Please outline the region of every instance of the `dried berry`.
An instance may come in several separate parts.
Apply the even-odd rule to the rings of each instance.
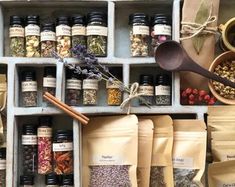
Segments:
[[[191,94],[193,90],[191,89],[193,88],[187,88],[185,91],[187,95]]]
[[[204,90],[199,90],[199,96],[203,97],[204,96],[208,93]]]
[[[192,94],[189,95],[189,100],[192,101],[196,100],[195,99],[195,96]]]
[[[193,89],[192,93],[195,95],[198,95],[199,91],[198,93],[198,89]]]

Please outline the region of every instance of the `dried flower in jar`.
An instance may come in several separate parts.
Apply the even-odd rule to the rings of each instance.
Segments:
[[[44,69],[43,84],[43,94],[45,94],[45,92],[49,92],[51,95],[55,96],[56,92],[56,69],[53,67],[47,67]],[[49,104],[44,98],[43,97],[43,101],[48,103]]]
[[[83,82],[83,104],[86,105],[96,105],[97,103],[97,96],[98,84],[98,80],[94,79],[84,79]]]
[[[108,82],[106,83],[107,93],[107,101],[108,105],[120,105],[122,101],[122,91],[120,89],[120,83],[117,81],[113,81],[115,82]]]
[[[140,105],[145,105],[147,103],[149,105],[153,105],[154,88],[153,81],[153,76],[151,75],[141,75],[140,78],[140,82],[139,91],[138,89],[139,94],[143,94],[142,95],[141,97],[145,100],[139,100]]]

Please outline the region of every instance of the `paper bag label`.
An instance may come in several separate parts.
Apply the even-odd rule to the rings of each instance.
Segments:
[[[173,158],[173,164],[174,168],[192,168],[193,166],[193,158],[191,157],[177,157]]]
[[[220,183],[216,186],[219,187],[235,187],[235,182],[230,182],[232,183]]]
[[[114,155],[95,155],[97,156],[93,156],[92,159],[91,164],[95,164],[98,165],[96,164],[100,165],[98,164],[103,165],[101,164],[108,165],[117,165],[115,164],[121,165],[119,164],[123,163],[123,159],[118,156]]]

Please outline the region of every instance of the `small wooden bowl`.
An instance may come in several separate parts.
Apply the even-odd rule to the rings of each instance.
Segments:
[[[226,51],[228,52],[225,52],[218,56],[212,63],[209,68],[209,71],[213,73],[214,73],[214,71],[215,67],[216,67],[221,63],[228,60],[235,60],[235,53],[231,51]],[[225,98],[220,95],[216,91],[212,83],[212,80],[209,80],[209,84],[208,82],[209,88],[212,93],[217,99],[218,100],[223,103],[226,104],[235,105],[235,98],[234,100],[228,99]]]

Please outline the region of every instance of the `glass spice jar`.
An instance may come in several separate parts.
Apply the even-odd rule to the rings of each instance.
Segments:
[[[56,47],[56,40],[55,27],[54,23],[44,23],[43,25],[42,23],[41,34],[41,57],[52,57],[52,52],[55,51]]]
[[[73,180],[74,176],[75,175],[71,174],[69,175],[63,175],[62,178],[61,187],[73,187],[74,185],[74,178]]]
[[[43,94],[45,94],[45,92],[49,92],[51,95],[55,96],[56,92],[56,71],[55,67],[46,67],[44,68],[43,85]],[[43,97],[43,101],[49,104],[49,102],[47,102]]]
[[[142,75],[140,76],[139,89],[139,93],[144,95],[140,96],[145,100],[139,100],[139,104],[142,105],[148,104],[149,105],[153,105],[154,91],[153,76],[151,75]]]
[[[96,79],[84,79],[83,82],[83,105],[97,105],[97,100],[98,84],[98,80]]]
[[[31,16],[27,16],[26,21],[25,33],[26,41],[26,57],[40,57],[40,29],[39,24],[40,26],[39,20],[39,16],[33,15],[29,15]]]
[[[27,71],[23,72],[22,80],[21,84],[22,94],[22,99],[23,107],[30,107],[37,106],[37,83],[36,78],[35,71],[31,70],[33,71]]]
[[[47,174],[52,172],[52,130],[51,126],[52,124],[52,118],[49,116],[41,116],[39,119],[39,126],[37,130],[38,144],[38,174]]]
[[[57,175],[53,173],[49,173],[51,174],[47,174],[45,177],[45,181],[46,187],[59,187],[59,179],[58,175]]]
[[[108,81],[106,82],[107,96],[107,104],[113,106],[119,106],[122,102],[122,92],[120,88],[120,86],[121,86],[119,81],[114,81],[112,82]]]
[[[149,17],[143,13],[134,13],[129,16],[129,24],[131,25],[130,36],[130,46],[131,56],[136,57],[136,56],[145,57],[149,55],[149,42],[150,36],[149,21]]]
[[[107,56],[107,37],[108,33],[107,22],[107,17],[105,13],[101,12],[92,12],[88,14],[88,22],[86,30],[87,34],[87,48],[88,52],[93,54],[98,57],[103,57]]]
[[[67,72],[66,89],[66,99],[65,97],[66,104],[73,106],[77,106],[79,103],[81,99],[81,92],[82,94],[81,87],[82,89],[81,82],[83,82],[79,79],[79,75],[73,72],[75,71],[72,70],[68,70]]]
[[[0,185],[1,187],[5,187],[6,185],[6,149],[7,148],[4,147],[0,148]]]
[[[77,15],[73,17],[72,18],[72,48],[73,48],[78,45],[81,45],[86,46],[86,32],[85,21],[85,17],[81,15]],[[74,54],[73,55],[74,57]]]
[[[27,124],[23,126],[22,141],[22,148],[23,158],[22,156],[23,161],[22,162],[23,166],[23,170],[24,174],[32,174],[36,173],[37,165],[37,134],[36,130],[35,125],[29,124]]]
[[[61,57],[70,57],[71,55],[70,51],[71,45],[71,28],[69,24],[69,18],[65,16],[61,16],[57,18],[56,34],[57,48],[56,46],[57,52]]]
[[[169,76],[165,74],[160,74],[156,77],[155,94],[155,99],[156,105],[160,105],[158,106],[165,105],[171,105],[171,84]]]
[[[18,16],[11,16],[10,19],[9,38],[10,36],[10,56],[15,57],[24,57],[25,55],[25,31],[24,27],[23,18]]]
[[[34,176],[32,175],[21,175],[20,178],[20,187],[34,187]]]
[[[69,174],[73,173],[73,132],[69,130],[57,130],[54,137],[53,146],[53,158],[54,172],[58,175]]]

